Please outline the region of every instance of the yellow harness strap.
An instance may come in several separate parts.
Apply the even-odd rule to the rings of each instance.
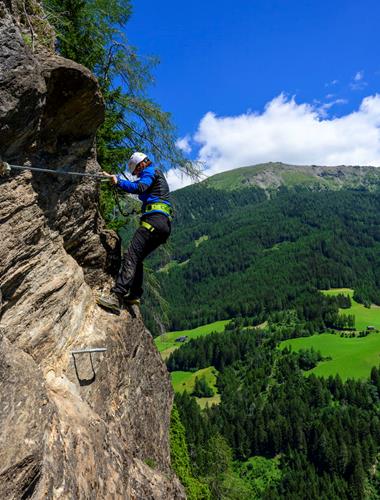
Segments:
[[[145,221],[140,221],[140,226],[145,228],[151,232],[153,232],[155,229],[152,225]]]
[[[155,203],[146,204],[144,212],[145,213],[155,210],[158,210],[163,212],[169,216],[170,218],[172,215],[172,207],[164,203],[159,202],[155,202]]]

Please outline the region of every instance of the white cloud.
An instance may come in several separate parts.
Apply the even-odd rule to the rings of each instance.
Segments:
[[[193,183],[194,181],[189,177],[179,171],[174,169],[170,169],[165,175],[167,181],[169,185],[171,191],[184,187]]]
[[[190,141],[191,139],[189,135],[186,135],[186,136],[177,140],[176,145],[177,147],[183,151],[183,152],[188,154],[191,153],[192,149],[190,145]]]
[[[367,82],[364,81],[364,71],[362,70],[357,72],[356,72],[355,76],[354,74],[353,80],[350,84],[351,91],[352,90],[362,90],[367,86]]]
[[[355,81],[359,81],[363,80],[364,76],[364,71],[359,71],[355,74],[354,79]]]
[[[332,107],[336,105],[345,104],[348,102],[346,99],[339,98],[332,101],[321,104],[318,108],[318,111],[321,117],[327,117],[328,113],[328,112]]]
[[[328,118],[318,107],[305,103],[299,104],[293,99],[281,94],[268,103],[263,112],[251,112],[236,116],[219,117],[210,111],[202,118],[194,139],[200,146],[198,159],[206,164],[206,174],[210,175],[242,166],[272,161],[280,161],[291,164],[350,165],[380,165],[380,94],[364,98],[359,109],[341,117]]]

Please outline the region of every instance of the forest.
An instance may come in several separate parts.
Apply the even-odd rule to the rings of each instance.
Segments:
[[[346,189],[338,191],[313,191],[303,188],[282,188],[268,199],[264,191],[257,188],[246,188],[234,191],[217,190],[205,187],[201,183],[173,193],[177,210],[168,254],[155,255],[151,261],[162,288],[162,294],[169,303],[169,330],[179,330],[241,315],[264,319],[272,312],[292,308],[303,310],[307,320],[307,310],[317,300],[318,290],[345,286],[355,289],[354,298],[364,304],[380,304],[380,193]],[[153,306],[148,296],[146,310]]]
[[[294,353],[288,350],[280,351],[276,347],[284,335],[284,330],[273,325],[271,331],[237,328],[194,340],[173,353],[167,363],[169,369],[192,369],[212,365],[220,371],[217,384],[221,397],[221,404],[201,411],[193,398],[187,393],[177,394],[175,400],[184,428],[189,455],[192,461],[192,474],[201,484],[209,486],[210,498],[251,498],[276,499],[331,498],[348,499],[379,498],[380,485],[376,467],[380,438],[379,402],[380,390],[379,370],[374,367],[369,380],[352,380],[342,381],[339,375],[325,379],[310,375],[306,377],[303,372],[316,364],[320,358],[315,352]],[[267,462],[260,481],[246,473],[247,464],[260,457]],[[224,469],[212,472],[217,463],[223,464]]]

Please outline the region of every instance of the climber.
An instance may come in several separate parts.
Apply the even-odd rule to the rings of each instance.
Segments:
[[[121,175],[113,175],[103,171],[103,174],[109,178],[112,183],[128,193],[137,194],[142,204],[142,215],[140,219],[140,224],[123,256],[121,268],[117,277],[116,281],[109,294],[97,296],[97,303],[118,313],[124,305],[139,304],[142,293],[143,273],[143,260],[160,245],[166,242],[171,232],[171,221],[172,209],[169,199],[169,188],[166,180],[161,170],[153,166],[146,154],[136,151],[129,159],[128,166],[129,172],[138,177],[137,182],[128,181]]]

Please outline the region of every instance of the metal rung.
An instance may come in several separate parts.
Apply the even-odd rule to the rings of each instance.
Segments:
[[[72,355],[76,354],[89,353],[99,352],[103,352],[107,351],[107,348],[89,348],[87,349],[71,351],[71,352]]]

